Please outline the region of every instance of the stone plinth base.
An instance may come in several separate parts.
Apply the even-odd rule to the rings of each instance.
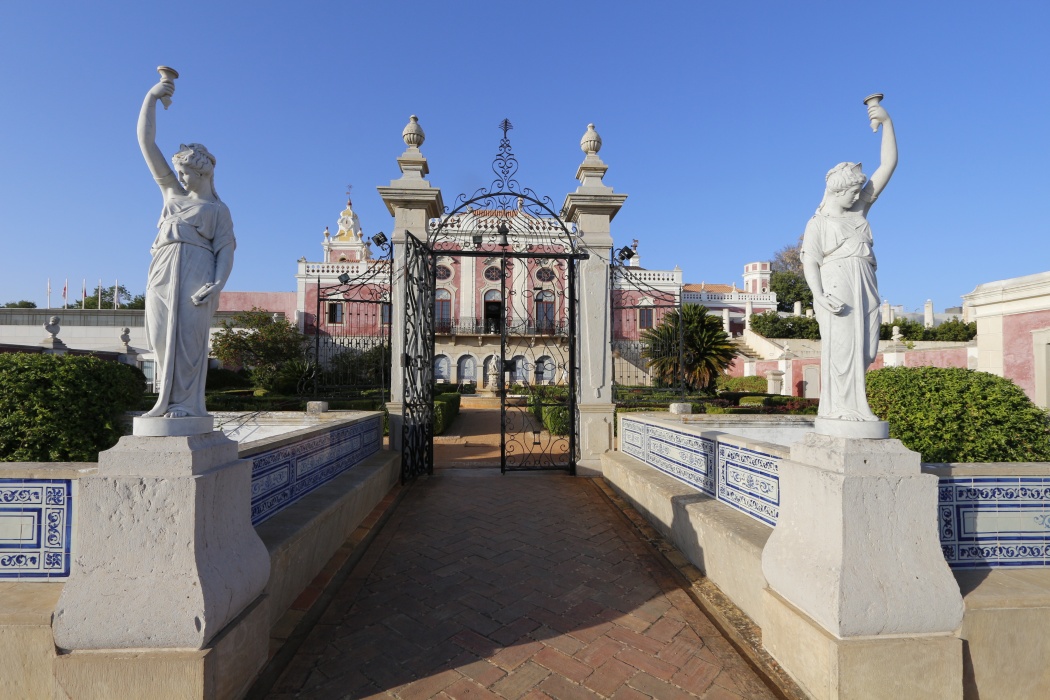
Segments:
[[[836,437],[855,439],[885,439],[889,437],[889,427],[887,421],[850,421],[831,418],[817,417],[814,421],[814,429],[816,433]]]
[[[580,458],[577,463],[577,476],[602,476],[602,455],[613,448],[614,407],[612,403],[602,404],[582,404],[578,405],[579,427],[579,439],[578,446]]]
[[[962,619],[963,605],[959,588],[941,552],[937,523],[937,476],[921,473],[919,454],[906,449],[898,440],[855,440],[812,434],[791,446],[791,458],[779,464],[780,509],[778,522],[762,553],[762,569],[768,586],[837,637],[848,638],[855,636],[946,633],[957,629]]]
[[[186,438],[122,438],[116,447],[99,455],[99,474],[79,481],[80,516],[79,537],[70,575],[55,611],[53,626],[56,646],[63,650],[180,648],[201,649],[262,593],[269,577],[270,557],[250,522],[251,461],[237,459],[236,444],[218,433]]]
[[[265,596],[257,599],[203,650],[107,650],[78,651],[58,656],[54,663],[55,697],[72,698],[79,700],[111,700],[115,698],[163,698],[167,700],[232,700],[243,696],[267,660],[269,639],[269,616],[267,600]]]
[[[909,698],[956,700],[962,697],[962,641],[949,633],[944,634],[838,638],[828,632],[798,609],[767,588],[765,592],[765,623],[762,630],[762,645],[815,700],[903,700]]]
[[[137,416],[133,418],[133,436],[140,437],[191,436],[214,431],[214,420],[213,416],[173,418]]]
[[[692,403],[671,403],[669,406],[669,413],[677,415],[686,415],[692,413]]]

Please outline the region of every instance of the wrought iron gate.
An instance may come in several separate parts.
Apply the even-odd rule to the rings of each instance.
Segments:
[[[575,228],[562,220],[549,197],[539,198],[532,189],[522,188],[515,178],[518,167],[507,133],[513,126],[504,119],[499,152],[492,166],[496,176],[490,186],[460,196],[442,217],[430,221],[426,246],[410,236],[406,259],[406,326],[405,383],[405,456],[411,448],[426,454],[426,472],[432,469],[432,434],[423,428],[432,426],[434,380],[447,382],[450,389],[471,379],[479,390],[499,396],[501,417],[501,471],[555,469],[576,473],[578,425],[577,262],[584,257]],[[408,441],[412,415],[413,438],[425,439],[426,445]],[[439,340],[442,353],[435,356],[435,342]]]
[[[611,279],[610,290],[611,337],[613,365],[614,399],[617,403],[641,400],[654,389],[682,391],[681,373],[683,346],[681,332],[669,332],[661,323],[664,317],[681,309],[681,280],[672,272],[653,272],[629,265],[635,251],[630,247],[625,247],[616,252],[610,268]],[[672,318],[682,319],[680,312]]]
[[[434,317],[435,261],[430,249],[408,232],[405,245],[404,350],[402,362],[404,401],[403,406],[402,451],[402,483],[420,475],[433,473],[434,392]]]
[[[316,310],[312,323],[313,331],[313,374],[308,378],[315,398],[355,399],[372,402],[370,408],[383,406],[389,399],[391,368],[391,264],[389,244],[378,244],[385,257],[342,264],[345,268],[336,285],[322,286],[318,278]]]

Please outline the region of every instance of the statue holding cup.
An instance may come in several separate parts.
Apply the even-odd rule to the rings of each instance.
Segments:
[[[210,325],[222,290],[232,270],[235,245],[232,220],[229,210],[217,194],[214,183],[215,157],[201,144],[182,145],[172,159],[174,170],[168,165],[156,142],[156,102],[170,103],[178,73],[169,68],[160,67],[161,80],[148,91],[140,111],[137,130],[140,149],[163,195],[163,207],[151,252],[152,258],[148,274],[145,321],[148,346],[156,355],[158,401],[145,417],[183,418],[207,416],[204,394],[208,363]]]
[[[820,403],[816,425],[816,432],[849,437],[886,437],[886,427],[870,410],[866,397],[865,372],[877,355],[881,320],[873,241],[866,215],[889,181],[897,165],[898,155],[893,123],[880,102],[882,95],[873,95],[865,99],[872,127],[882,126],[881,163],[869,179],[863,174],[861,163],[843,162],[827,172],[824,197],[805,229],[802,247],[803,271],[814,297],[814,308],[821,334],[821,370]]]

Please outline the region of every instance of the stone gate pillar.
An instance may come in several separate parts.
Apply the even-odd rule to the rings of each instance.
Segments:
[[[404,397],[402,362],[405,345],[405,283],[404,277],[406,232],[410,232],[419,240],[426,241],[428,220],[440,216],[444,207],[440,189],[432,187],[425,177],[429,172],[427,161],[419,149],[426,138],[416,116],[412,115],[402,134],[407,149],[397,160],[402,177],[391,181],[390,186],[377,188],[394,220],[394,226],[391,238],[393,249],[393,269],[391,294],[392,314],[391,352],[392,356],[391,379],[391,399],[388,404],[390,445],[393,450],[401,450],[402,410]]]
[[[591,257],[579,262],[579,322],[577,330],[580,366],[578,391],[580,456],[576,472],[581,475],[601,475],[601,455],[613,447],[614,410],[612,384],[611,327],[609,309],[611,292],[610,263],[613,242],[610,231],[610,223],[627,198],[626,194],[614,194],[613,189],[602,182],[608,168],[598,155],[603,141],[590,123],[580,145],[586,155],[576,174],[580,183],[575,192],[567,195],[563,207],[564,219],[575,224]]]

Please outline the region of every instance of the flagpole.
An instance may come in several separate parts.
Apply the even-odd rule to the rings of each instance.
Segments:
[[[101,311],[102,301],[102,280],[103,279],[99,278],[98,287],[98,297],[97,310]]]
[[[47,278],[47,309],[50,310],[51,306],[50,307],[51,291],[50,278]]]
[[[82,278],[82,305],[81,310],[86,310],[86,278]]]
[[[114,294],[114,310],[118,309],[119,301],[119,280],[115,279]]]
[[[68,278],[65,278],[63,292],[63,309],[65,310],[68,305]]]

